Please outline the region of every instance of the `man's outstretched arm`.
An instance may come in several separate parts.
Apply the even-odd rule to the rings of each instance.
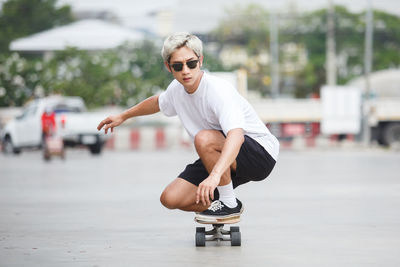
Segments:
[[[118,115],[110,116],[100,122],[97,128],[100,131],[103,127],[106,134],[110,128],[113,133],[113,128],[118,126],[128,119],[133,117],[153,114],[160,111],[158,100],[159,96],[158,96],[153,96],[148,98],[136,105]]]

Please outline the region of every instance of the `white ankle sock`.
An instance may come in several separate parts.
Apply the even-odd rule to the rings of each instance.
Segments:
[[[232,181],[228,184],[223,186],[217,186],[217,187],[219,194],[219,200],[223,202],[224,204],[230,208],[233,208],[237,206],[237,203],[235,193],[234,193]]]

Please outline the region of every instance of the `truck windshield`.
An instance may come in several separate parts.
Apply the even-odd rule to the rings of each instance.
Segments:
[[[59,104],[60,105],[56,105],[53,110],[54,110],[55,113],[79,113],[84,111],[84,109],[82,107],[69,105]]]
[[[35,114],[38,107],[36,103],[33,103],[29,105],[23,110],[22,114],[17,117],[19,119],[23,119]]]

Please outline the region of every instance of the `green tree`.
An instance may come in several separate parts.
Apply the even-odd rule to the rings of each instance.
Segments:
[[[260,61],[258,57],[259,55],[268,53],[270,40],[269,33],[269,13],[261,6],[257,4],[251,4],[249,5],[236,5],[226,10],[226,16],[222,19],[217,28],[210,33],[212,39],[218,43],[220,51],[230,46],[233,47],[238,46],[244,48],[248,55],[249,60],[246,62],[232,66],[231,69],[238,68],[245,68],[249,74],[248,78],[249,88],[256,88],[263,93],[269,92],[269,86],[264,82],[266,74],[270,72],[270,66],[264,61]]]
[[[382,11],[378,11],[374,10],[374,41],[373,66],[374,70],[379,70],[389,68],[400,67],[400,17],[398,16],[392,15]],[[365,17],[364,13],[363,15]]]
[[[50,58],[43,60],[21,57],[18,53],[14,53],[4,59],[4,64],[0,66],[0,106],[18,106],[24,104],[29,98],[52,94],[59,94],[73,96],[81,96],[89,107],[95,107],[110,104],[131,105],[167,87],[172,77],[165,69],[159,52],[160,48],[150,41],[144,41],[133,44],[125,44],[117,49],[93,52],[83,51],[72,48],[57,52]]]
[[[305,14],[295,22],[298,22],[290,28],[285,29],[282,33],[286,41],[302,43],[306,48],[308,56],[308,62],[304,69],[296,74],[296,88],[294,94],[298,97],[306,97],[312,94],[318,94],[321,86],[326,84],[326,71],[325,67],[326,57],[326,43],[327,13],[327,9],[323,9]],[[350,13],[345,7],[339,6],[335,6],[335,33],[336,51],[338,67],[337,76],[339,84],[343,84],[351,78],[362,73],[364,44],[364,34],[365,26],[359,14]]]
[[[303,16],[299,21],[296,26],[285,33],[288,40],[300,42],[304,44],[308,52],[308,63],[305,69],[297,74],[297,85],[295,93],[297,97],[304,97],[314,93],[318,93],[321,86],[326,84],[326,72],[325,68],[326,52],[325,47],[327,20],[327,9],[322,9],[310,13]],[[355,77],[363,74],[364,63],[365,39],[365,12],[357,13],[352,13],[342,6],[335,6],[335,37],[338,68],[337,72],[338,84],[344,84],[351,79]],[[375,71],[400,66],[400,31],[397,29],[400,24],[400,17],[388,14],[381,11],[374,11],[374,29],[373,44],[374,48],[373,59],[373,70]]]
[[[264,50],[269,41],[269,16],[267,11],[262,6],[255,4],[251,4],[246,6],[238,5],[228,8],[225,13],[228,14],[221,21],[218,26],[211,34],[215,40],[219,42],[220,44],[229,43],[244,45],[250,54],[254,54]]]
[[[8,51],[10,42],[15,39],[45,30],[53,27],[70,23],[73,19],[70,6],[62,6],[58,8],[56,6],[56,0],[8,0],[7,2],[3,3],[0,15],[0,51]]]
[[[28,98],[32,96],[32,90],[38,82],[39,77],[35,69],[35,65],[34,61],[23,58],[17,53],[13,53],[7,57],[0,54],[0,62],[2,62],[0,65],[0,106],[19,106],[23,105]]]
[[[64,95],[68,95],[81,96],[85,101],[89,107],[93,107],[110,104],[127,105],[131,105],[149,96],[166,87],[171,79],[168,72],[164,69],[158,47],[150,41],[145,41],[135,44],[126,44],[118,48],[113,50],[93,52],[80,51],[72,48],[65,51],[57,52],[53,58],[45,63],[46,67],[42,72],[41,80],[45,89],[46,87],[46,94],[57,93]]]
[[[313,94],[319,93],[320,87],[326,83],[326,72],[325,68],[326,54],[327,9],[321,9],[303,14],[290,13],[279,16],[279,29],[280,61],[282,67],[288,57],[283,49],[285,44],[293,44],[306,49],[307,61],[301,69],[286,73],[281,67],[281,86],[294,80],[294,95],[298,97],[307,97]],[[269,87],[264,82],[265,78],[270,72],[270,64],[263,64],[254,60],[256,55],[265,51],[269,52],[269,14],[262,6],[250,5],[246,7],[235,7],[227,11],[227,15],[220,24],[211,34],[219,44],[221,50],[225,47],[234,45],[245,47],[251,60],[242,64],[249,72],[249,88],[268,93]],[[362,75],[363,71],[364,58],[365,12],[357,13],[352,13],[342,6],[335,6],[335,27],[336,49],[338,68],[338,84],[344,84],[355,76]],[[373,71],[400,66],[400,17],[383,12],[374,10],[374,36]]]
[[[0,106],[21,106],[30,98],[53,94],[59,94],[73,96],[81,96],[89,107],[96,107],[111,104],[130,106],[166,88],[173,78],[171,74],[164,67],[160,53],[160,48],[153,41],[145,40],[134,44],[127,43],[115,49],[95,52],[81,51],[74,48],[70,48],[63,51],[54,52],[53,57],[44,59],[24,58],[17,53],[13,53],[7,57],[2,56],[4,64],[0,65]],[[222,71],[221,63],[214,57],[206,52],[205,56],[204,67],[211,71]]]

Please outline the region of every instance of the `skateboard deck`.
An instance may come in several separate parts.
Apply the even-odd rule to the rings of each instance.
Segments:
[[[202,220],[197,218],[193,219],[198,223],[203,224],[234,224],[240,222],[240,216],[235,216],[237,217],[233,217],[224,219],[218,219],[215,221],[210,221]]]

